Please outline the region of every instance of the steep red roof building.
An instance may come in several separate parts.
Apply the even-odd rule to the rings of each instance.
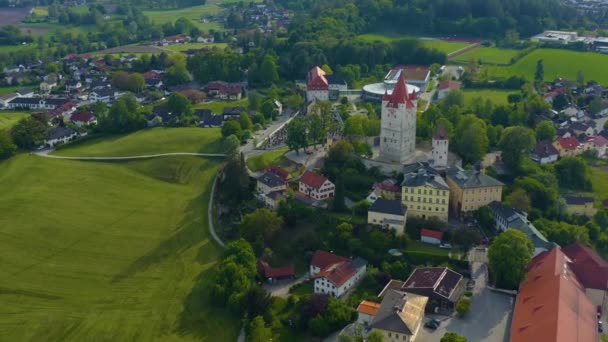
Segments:
[[[558,143],[563,149],[568,150],[574,150],[580,146],[580,144],[578,140],[574,137],[570,137],[566,138],[558,137],[557,140]]]
[[[307,90],[329,90],[329,83],[326,77],[326,73],[319,67],[315,66],[308,72],[307,77]]]
[[[405,77],[405,73],[401,72],[398,79],[393,91],[390,95],[386,92],[383,98],[383,101],[388,101],[385,107],[394,108],[398,108],[399,104],[404,104],[406,108],[414,108],[415,105],[412,101],[416,100],[417,96],[415,91],[408,95],[407,87],[407,83]]]
[[[311,274],[319,271],[333,264],[343,262],[347,262],[351,260],[350,258],[342,257],[326,251],[322,250],[317,250],[314,254],[312,258],[310,263],[311,267]],[[319,269],[313,273],[313,268]]]
[[[577,276],[583,286],[588,289],[608,290],[608,263],[593,250],[589,247],[579,243],[575,243],[562,249],[563,253],[571,259],[571,268]]]

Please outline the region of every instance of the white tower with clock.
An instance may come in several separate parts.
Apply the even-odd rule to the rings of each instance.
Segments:
[[[417,100],[416,92],[408,93],[407,85],[405,79],[403,69],[391,95],[385,93],[382,100],[381,119],[380,148],[380,159],[390,162],[406,163],[414,161],[415,156],[416,128]]]

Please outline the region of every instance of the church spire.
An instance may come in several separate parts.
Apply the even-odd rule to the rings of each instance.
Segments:
[[[396,107],[400,104],[405,104],[407,109],[413,107],[412,99],[408,93],[407,85],[405,77],[405,71],[406,70],[402,69],[393,91],[392,94],[387,97],[388,102],[391,106]],[[413,93],[413,100],[417,96]]]

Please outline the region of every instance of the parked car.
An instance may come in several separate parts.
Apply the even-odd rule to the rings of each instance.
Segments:
[[[599,305],[597,307],[597,315],[598,319],[602,316],[603,312],[602,307],[603,306]]]
[[[601,321],[598,321],[598,332],[603,333],[603,326]]]
[[[469,291],[473,290],[475,286],[475,281],[473,280],[469,280],[466,285],[466,289]]]
[[[439,321],[435,319],[432,319],[428,321],[424,324],[425,327],[430,329],[433,330],[437,329],[439,327],[440,323]]]

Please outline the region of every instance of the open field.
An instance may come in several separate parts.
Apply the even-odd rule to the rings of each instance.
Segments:
[[[125,45],[98,51],[96,51],[92,54],[98,55],[113,54],[159,54],[163,52],[168,52],[164,48],[148,45]]]
[[[162,47],[164,49],[177,52],[185,51],[191,49],[200,49],[205,47],[214,48],[225,49],[228,45],[225,43],[188,43],[184,44],[178,44],[170,45]]]
[[[3,339],[10,341],[98,341],[102,340],[125,341],[143,340],[202,341],[235,341],[240,325],[222,310],[213,308],[209,303],[210,273],[221,252],[208,235],[206,211],[211,181],[219,168],[220,161],[194,157],[176,157],[124,163],[100,163],[58,160],[29,155],[20,155],[0,164],[0,211],[0,257],[2,264],[0,271],[0,323]]]
[[[509,94],[517,93],[517,91],[511,90],[484,89],[483,89],[465,89],[463,92],[466,105],[471,105],[474,100],[481,97],[484,101],[488,99],[492,101],[493,104],[508,104],[507,98]]]
[[[407,251],[418,252],[422,252],[436,255],[441,256],[449,256],[450,252],[454,254],[457,253],[457,249],[454,248],[453,250],[449,249],[443,249],[431,244],[425,243],[418,241],[411,241],[405,249]]]
[[[260,171],[271,165],[276,164],[278,165],[284,154],[288,152],[288,147],[275,150],[266,152],[256,156],[252,157],[247,160],[247,165],[250,170],[254,172]]]
[[[470,43],[462,42],[455,42],[440,40],[422,39],[421,41],[424,46],[428,48],[436,49],[447,54],[457,51],[471,44]],[[368,34],[357,35],[356,39],[367,42],[372,42],[377,41],[388,42],[395,41],[400,39],[413,38],[417,38],[411,36],[387,33],[372,33]]]
[[[217,4],[208,4],[172,10],[150,10],[142,12],[153,22],[160,24],[168,22],[174,23],[176,20],[183,17],[189,19],[200,29],[207,32],[209,29],[222,30],[222,25],[218,22],[209,22],[201,23],[199,20],[203,17],[217,14],[221,12],[221,9]]]
[[[24,8],[0,8],[0,27],[2,27],[19,23],[28,16],[31,9],[31,7]]]
[[[512,58],[516,56],[521,50],[509,49],[504,49],[483,47],[479,47],[456,57],[454,60],[460,62],[468,62],[471,60],[476,60],[481,61],[482,64],[492,64],[507,65],[511,63]]]
[[[243,99],[238,101],[219,101],[209,102],[198,104],[193,106],[194,109],[210,109],[214,113],[221,113],[225,107],[236,107],[238,106],[248,108],[248,99]]]
[[[10,112],[0,111],[0,131],[2,131],[13,126],[16,123],[22,118],[31,115],[27,112]]]
[[[48,7],[42,6],[38,6],[40,7],[34,7],[32,10],[32,16],[40,18],[47,17],[48,15]]]
[[[95,138],[71,145],[56,151],[54,154],[65,156],[91,156],[95,157],[112,156],[126,156],[178,152],[209,153],[222,153],[223,149],[221,137],[221,130],[213,128],[167,128],[159,127],[139,131],[126,135],[120,135],[109,137]]]
[[[508,77],[513,75],[522,76],[532,80],[536,69],[537,60],[543,60],[545,81],[550,81],[556,78],[561,77],[576,81],[577,70],[581,70],[584,74],[586,80],[593,80],[608,86],[608,55],[589,52],[580,52],[556,49],[537,49],[527,55],[511,66],[487,66],[489,75],[500,77]]]
[[[600,203],[604,200],[608,200],[608,169],[604,168],[592,167],[591,170],[591,180],[593,189],[596,199],[596,203]]]
[[[0,87],[0,95],[2,95],[14,92],[19,89],[24,87],[16,86],[9,86],[5,87]],[[0,113],[2,113],[1,111]]]

